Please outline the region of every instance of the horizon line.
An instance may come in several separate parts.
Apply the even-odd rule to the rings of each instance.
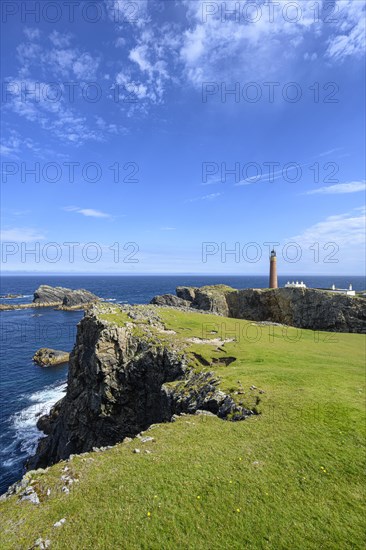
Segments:
[[[138,276],[184,276],[207,277],[268,277],[268,274],[259,273],[249,274],[225,273],[196,273],[192,272],[172,273],[148,273],[132,273],[88,272],[74,272],[70,273],[64,272],[28,272],[20,271],[18,272],[0,272],[0,277],[5,276],[83,276],[133,277]],[[339,274],[329,273],[313,273],[297,275],[293,273],[286,273],[282,274],[279,274],[278,277],[293,277],[297,278],[302,277],[359,277],[366,277],[366,274],[359,274],[343,273]]]

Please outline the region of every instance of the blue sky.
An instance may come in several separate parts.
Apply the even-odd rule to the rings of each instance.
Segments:
[[[73,10],[59,2],[59,11],[46,1],[38,14],[29,12],[35,2],[2,2],[2,16],[2,249],[3,271],[47,272],[260,274],[268,273],[269,243],[276,243],[280,274],[363,274],[365,257],[364,58],[365,2],[358,0],[280,2],[212,1],[101,1],[74,3]]]

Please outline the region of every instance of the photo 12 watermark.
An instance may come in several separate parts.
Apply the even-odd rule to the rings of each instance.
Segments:
[[[15,103],[22,105],[31,104],[39,105],[50,110],[57,104],[64,103],[70,105],[77,103],[84,102],[88,104],[95,104],[103,100],[107,100],[116,104],[132,104],[137,103],[145,97],[146,90],[141,83],[130,80],[122,84],[117,82],[109,83],[105,83],[98,81],[51,81],[47,82],[30,79],[17,79],[13,80],[9,78],[1,83],[1,93],[3,105]]]
[[[286,163],[270,160],[262,162],[250,161],[245,162],[238,160],[226,161],[204,160],[201,165],[201,184],[226,183],[232,183],[237,186],[243,186],[263,182],[273,183],[279,181],[283,181],[286,183],[298,183],[303,180],[307,183],[319,183],[332,184],[339,183],[338,177],[336,177],[340,170],[340,166],[338,162],[334,161],[321,162],[317,161],[307,164],[292,160]]]
[[[203,322],[201,328],[201,337],[203,341],[209,343],[210,339],[220,339],[220,345],[231,342],[238,344],[250,344],[267,343],[274,344],[281,340],[289,344],[297,345],[300,341],[308,340],[309,329],[302,329],[297,327],[284,325],[281,323],[262,321],[250,321],[230,323],[226,321],[219,322]],[[330,333],[313,330],[309,343],[321,343],[332,344],[337,343],[339,339],[336,333]],[[223,356],[223,363],[227,364],[227,357]],[[235,360],[228,363],[235,368]],[[215,363],[220,363],[219,358]]]
[[[209,24],[213,21],[219,21],[223,23],[233,22],[239,24],[245,25],[264,24],[277,24],[281,22],[294,25],[316,23],[334,24],[340,21],[340,8],[338,4],[330,0],[307,2],[299,0],[282,1],[270,0],[228,0],[224,1],[218,0],[203,0],[201,3],[201,22]]]
[[[202,103],[228,103],[239,104],[243,103],[254,104],[261,102],[271,104],[278,102],[283,102],[291,104],[308,101],[315,103],[332,104],[339,104],[340,100],[340,86],[335,82],[326,82],[322,83],[317,81],[310,83],[306,86],[302,83],[293,81],[282,83],[278,81],[254,82],[256,81],[244,82],[228,82],[224,81],[220,82],[216,81],[212,82],[202,82],[201,99]]]
[[[120,183],[132,184],[139,183],[139,175],[140,169],[139,164],[133,161],[128,161],[124,162],[114,161],[106,166],[94,161],[82,162],[72,161],[54,162],[30,162],[9,160],[0,163],[1,175],[1,180],[3,184],[21,183],[43,183],[47,184],[66,183],[72,184],[83,183],[93,184],[101,182]]]
[[[121,263],[126,264],[135,264],[139,263],[139,259],[138,255],[140,250],[138,243],[134,242],[115,242],[111,245],[107,245],[95,242],[48,242],[38,241],[30,243],[28,242],[21,242],[3,241],[1,244],[1,258],[4,265],[17,261],[23,264],[32,263],[38,264],[43,263],[56,264],[60,262],[64,262],[71,265],[80,262],[86,264],[94,264],[107,261],[117,264]]]
[[[85,1],[75,0],[62,0],[58,1],[38,0],[3,0],[1,3],[1,19],[2,23],[20,22],[26,24],[48,23],[53,24],[63,22],[78,24],[82,22],[94,25],[108,19],[117,24],[121,24],[125,23],[136,24],[144,17],[144,10],[145,4],[144,0],[108,0],[104,1],[98,0],[89,0]]]
[[[328,242],[324,243],[314,242],[305,247],[293,240],[282,245],[278,242],[266,242],[260,243],[253,241],[249,242],[233,241],[229,243],[226,241],[221,242],[202,242],[201,247],[201,262],[207,264],[213,259],[222,263],[247,263],[254,264],[259,262],[264,258],[269,257],[275,246],[283,261],[287,263],[294,264],[305,258],[310,261],[316,264],[321,263],[335,264],[339,263],[339,259],[338,254],[340,250],[340,246],[335,242]]]

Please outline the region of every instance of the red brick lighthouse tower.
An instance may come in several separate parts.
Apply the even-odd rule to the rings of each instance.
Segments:
[[[278,288],[277,267],[277,262],[276,253],[274,249],[271,251],[270,262],[270,274],[269,287],[272,288]]]

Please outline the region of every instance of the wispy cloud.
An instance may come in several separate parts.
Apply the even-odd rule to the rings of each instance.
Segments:
[[[174,227],[161,227],[160,230],[163,231],[173,231],[177,229]]]
[[[13,228],[1,230],[0,235],[1,241],[16,242],[33,242],[46,239],[43,232],[35,228],[23,227],[15,227]]]
[[[48,37],[51,46],[39,40],[40,34],[36,30],[27,28],[25,32],[26,40],[19,44],[17,48],[17,56],[19,64],[16,76],[5,76],[7,98],[4,107],[29,121],[39,124],[41,128],[62,141],[78,147],[89,141],[101,142],[106,140],[108,135],[119,133],[119,128],[115,123],[111,124],[106,123],[102,126],[80,112],[69,98],[68,82],[76,82],[80,86],[85,82],[97,80],[101,58],[77,47],[71,47],[72,35],[58,32],[54,30]],[[53,101],[48,98],[50,84],[60,81],[60,77],[67,80],[59,84],[60,95]],[[8,148],[4,148],[4,153],[8,156],[12,153]],[[41,70],[42,80],[32,75],[39,75]],[[74,93],[76,97],[79,92],[78,88]]]
[[[286,178],[286,181],[288,181],[288,173],[300,169],[307,166],[307,164],[303,164],[299,165],[295,165],[288,167],[275,171],[272,168],[268,167],[268,171],[266,170],[265,172],[258,175],[249,177],[241,180],[233,185],[236,186],[245,186],[250,185],[255,183],[268,182],[272,183],[277,180]]]
[[[223,194],[224,193],[213,193],[199,197],[194,198],[186,200],[185,202],[189,202],[190,203],[200,201],[209,201],[214,200]]]
[[[87,217],[102,218],[107,218],[111,219],[113,217],[109,214],[98,210],[86,208],[81,208],[72,206],[69,206],[62,209],[69,212],[74,212],[82,215]]]
[[[325,186],[312,190],[308,191],[304,194],[308,195],[319,194],[345,194],[366,191],[366,182],[358,181],[353,182],[342,183],[329,186]]]
[[[323,152],[318,155],[318,157],[322,157],[327,156],[336,152],[343,150],[343,147],[339,147],[337,148],[333,148],[329,150]]]
[[[347,213],[328,216],[326,219],[315,224],[306,229],[302,233],[288,239],[288,241],[296,242],[305,248],[317,243],[336,243],[339,247],[343,247],[344,251],[354,249],[365,243],[365,227],[366,219],[364,206]]]

